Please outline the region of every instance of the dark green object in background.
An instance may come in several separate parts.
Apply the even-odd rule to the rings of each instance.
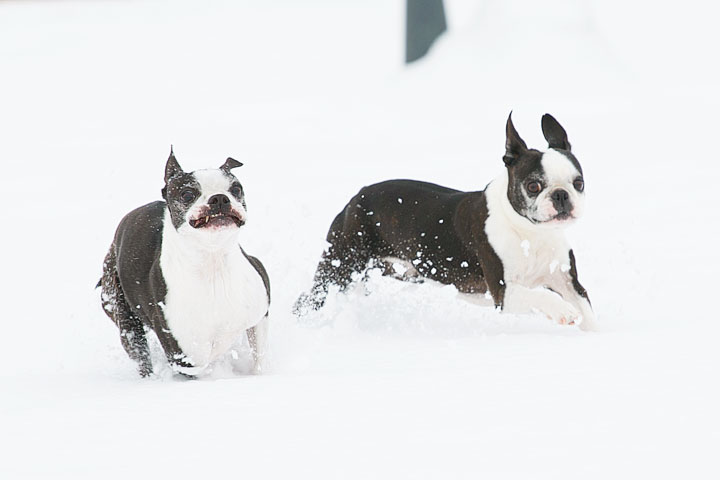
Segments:
[[[443,3],[443,0],[406,0],[406,63],[410,63],[422,57],[426,54],[437,37],[439,37],[447,28],[446,20]]]

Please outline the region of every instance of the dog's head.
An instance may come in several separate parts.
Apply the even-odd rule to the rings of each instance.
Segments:
[[[231,233],[245,224],[247,218],[246,205],[242,186],[238,180],[230,171],[234,168],[239,167],[243,164],[231,158],[227,159],[223,165],[216,169],[199,170],[187,173],[183,171],[171,149],[165,170],[165,185],[161,192],[167,204],[173,226],[178,232],[202,236],[221,232]]]
[[[581,216],[584,210],[584,181],[581,166],[577,159],[571,152],[571,147],[564,129],[550,114],[544,114],[541,122],[543,134],[549,145],[548,151],[543,152],[528,148],[515,129],[510,114],[506,126],[506,152],[503,159],[507,168],[508,178],[507,197],[515,212],[536,225],[556,226],[565,226]]]

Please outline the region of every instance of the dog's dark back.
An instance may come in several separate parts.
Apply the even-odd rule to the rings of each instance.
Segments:
[[[464,192],[430,183],[410,180],[391,180],[363,188],[349,203],[344,210],[345,221],[343,236],[363,239],[370,260],[383,257],[395,257],[411,263],[422,276],[446,284],[454,284],[466,292],[485,291],[480,268],[479,262],[472,247],[472,225],[479,222],[484,225],[484,218],[478,218],[476,213],[486,210],[484,192]]]
[[[439,265],[439,259],[433,257],[433,249],[436,249],[437,237],[445,230],[451,228],[453,213],[458,203],[466,197],[465,193],[429,183],[406,180],[392,180],[365,187],[352,198],[336,219],[328,233],[328,241],[332,244],[338,244],[340,239],[347,244],[357,245],[360,250],[366,250],[371,259],[386,256],[395,257],[411,262],[417,258],[417,252],[422,252],[424,257],[428,259],[434,264]],[[418,264],[417,267],[421,272],[426,266]]]

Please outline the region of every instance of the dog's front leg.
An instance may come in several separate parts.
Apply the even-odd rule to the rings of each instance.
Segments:
[[[505,289],[502,307],[503,312],[515,314],[542,313],[551,320],[557,323],[565,325],[577,323],[581,316],[580,311],[571,304],[562,298],[561,295],[547,288],[541,287],[531,288],[517,284],[508,284]]]
[[[582,317],[579,326],[583,331],[591,331],[596,329],[595,316],[586,290],[578,281],[577,269],[573,252],[570,249],[569,256],[569,268],[562,269],[554,274],[548,282],[547,286],[551,289],[559,294],[579,311]]]
[[[595,319],[595,315],[586,294],[584,295],[577,291],[573,284],[572,279],[567,278],[549,284],[548,287],[559,294],[562,298],[575,307],[581,317],[574,323],[579,323],[579,329],[586,331],[590,331],[595,330],[596,326]]]
[[[268,342],[269,324],[268,315],[266,315],[258,324],[247,330],[247,335],[250,347],[251,347],[254,364],[253,371],[254,374],[258,374],[262,373],[263,363],[267,348]]]

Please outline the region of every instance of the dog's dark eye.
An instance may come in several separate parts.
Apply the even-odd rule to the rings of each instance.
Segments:
[[[232,195],[238,198],[240,198],[242,195],[242,189],[240,185],[233,185],[229,190]]]
[[[180,195],[180,199],[185,203],[189,203],[193,201],[196,197],[196,192],[190,189],[186,189],[182,191]]]
[[[532,194],[537,194],[541,192],[543,187],[540,183],[536,181],[531,181],[533,182],[529,182],[526,186],[527,191]]]
[[[582,178],[578,178],[574,180],[573,185],[574,187],[577,191],[582,192],[584,189],[584,182]]]

